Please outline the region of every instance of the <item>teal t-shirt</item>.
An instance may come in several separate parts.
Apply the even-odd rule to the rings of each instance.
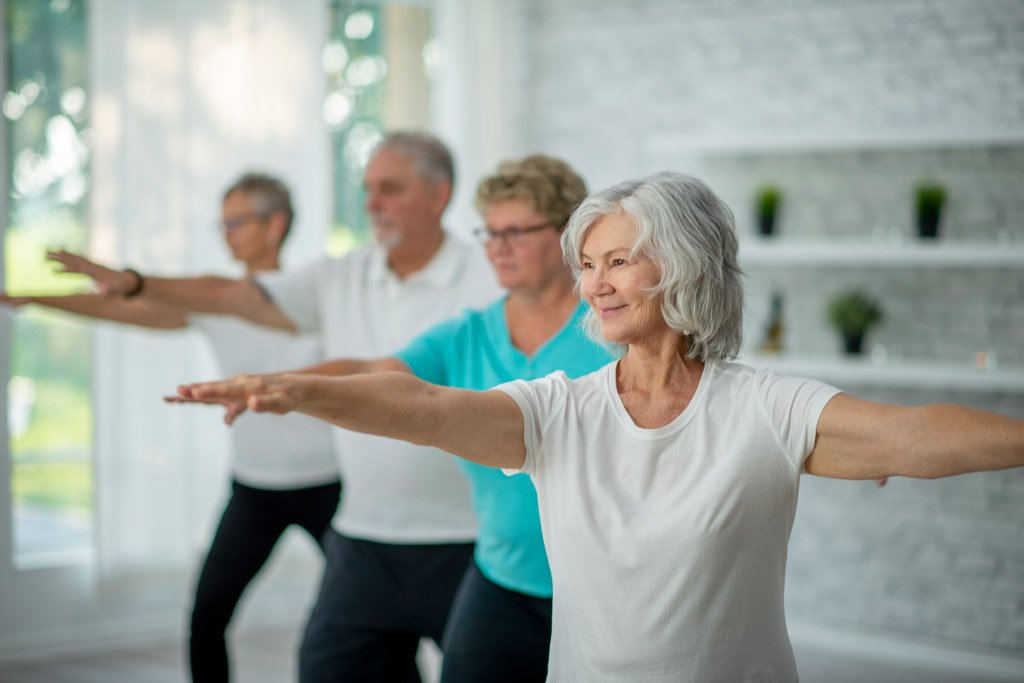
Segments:
[[[506,323],[503,297],[483,311],[468,311],[427,331],[394,356],[407,364],[415,375],[434,384],[479,390],[489,389],[499,384],[517,379],[532,380],[562,369],[571,379],[590,373],[616,359],[613,353],[589,339],[580,326],[587,306],[582,302],[566,325],[531,356],[527,356],[513,346]],[[480,523],[474,558],[484,576],[502,587],[534,596],[548,597],[552,595],[551,576],[542,538],[536,490],[526,474],[507,476],[499,470],[460,460],[471,485],[474,506]]]

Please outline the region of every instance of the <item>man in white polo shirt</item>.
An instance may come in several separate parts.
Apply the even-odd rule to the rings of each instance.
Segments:
[[[500,294],[492,272],[479,252],[443,232],[440,219],[451,197],[454,174],[450,151],[434,137],[417,133],[391,133],[376,148],[365,172],[366,205],[378,246],[354,251],[342,259],[325,259],[293,272],[262,275],[251,281],[210,277],[186,279],[143,277],[133,270],[113,271],[88,262],[64,265],[93,277],[110,294],[129,292],[200,311],[234,314],[267,326],[320,335],[328,358],[377,358],[395,353],[423,331],[469,307],[482,307]],[[415,655],[421,636],[440,642],[452,597],[471,557],[475,528],[467,483],[451,456],[438,450],[340,430],[335,432],[346,493],[324,544],[327,557],[322,585],[300,650],[300,682],[345,680],[404,681],[417,679]]]

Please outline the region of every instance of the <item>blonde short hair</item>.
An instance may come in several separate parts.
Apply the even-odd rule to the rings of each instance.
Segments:
[[[567,223],[570,215],[586,196],[587,192],[585,184],[581,177],[565,162],[545,155],[535,154],[519,160],[511,160],[500,163],[495,173],[483,179],[478,185],[475,201],[476,207],[482,214],[491,203],[516,199],[527,201],[535,211],[544,215],[561,230]]]

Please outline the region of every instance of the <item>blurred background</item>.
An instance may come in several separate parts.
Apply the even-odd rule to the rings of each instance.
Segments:
[[[460,180],[445,225],[463,236],[480,223],[470,202],[476,181],[502,159],[539,151],[563,157],[582,172],[591,189],[667,168],[706,179],[735,211],[748,287],[743,360],[827,381],[862,397],[908,404],[949,400],[1024,418],[1024,4],[1017,0],[728,0],[400,0],[378,2],[254,0],[0,0],[4,19],[0,53],[2,288],[13,294],[80,291],[87,282],[53,273],[43,254],[53,246],[86,251],[97,259],[154,273],[235,272],[217,231],[221,188],[251,168],[281,176],[292,188],[298,219],[285,254],[287,268],[326,252],[339,255],[368,240],[360,187],[363,164],[382,131],[395,127],[433,130],[455,150]],[[181,636],[193,571],[226,490],[226,433],[213,411],[168,409],[159,398],[181,381],[215,375],[212,357],[198,337],[139,332],[29,309],[14,315],[0,310],[0,425],[0,664]],[[1024,681],[1024,472],[1014,470],[931,482],[893,480],[886,486],[805,478],[790,548],[786,606],[794,641],[883,656],[957,663]],[[317,554],[296,537],[242,606],[241,620],[250,625],[301,623],[314,589]]]

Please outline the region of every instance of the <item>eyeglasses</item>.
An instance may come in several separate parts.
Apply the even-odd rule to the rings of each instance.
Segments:
[[[251,211],[229,219],[220,220],[217,224],[220,230],[226,233],[232,232],[242,227],[249,222],[255,219],[263,219],[267,217],[263,214],[258,212]]]
[[[473,233],[482,243],[487,244],[497,240],[511,244],[517,244],[522,243],[525,235],[543,230],[556,225],[550,221],[541,224],[525,227],[510,227],[499,231],[493,230],[486,226],[475,229]]]

